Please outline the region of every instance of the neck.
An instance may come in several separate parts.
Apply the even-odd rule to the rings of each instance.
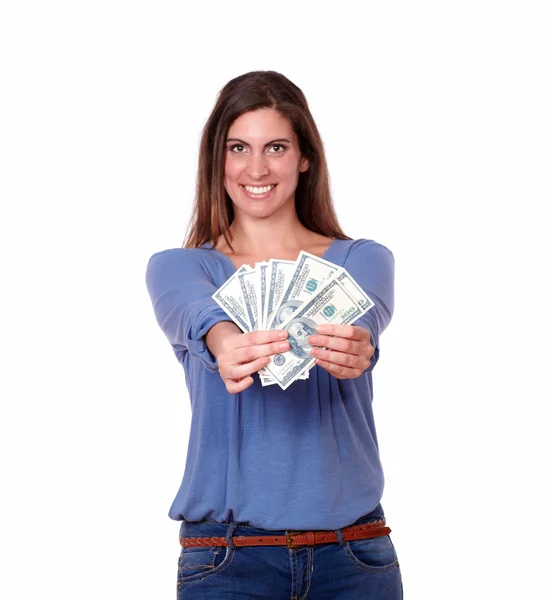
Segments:
[[[236,214],[230,229],[232,238],[231,242],[236,254],[258,256],[277,256],[283,251],[299,251],[311,232],[301,224],[294,210],[285,214],[275,214],[267,218],[252,218]]]

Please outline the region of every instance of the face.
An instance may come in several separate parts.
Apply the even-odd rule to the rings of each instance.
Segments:
[[[301,156],[297,138],[288,120],[274,109],[261,109],[245,113],[236,119],[230,127],[227,135],[224,172],[224,186],[234,205],[235,216],[244,215],[260,218],[267,217],[282,210],[294,210],[295,193],[300,173],[306,171],[309,166],[308,160]]]
[[[292,306],[287,306],[280,311],[279,318],[280,322],[282,323],[289,318],[294,311],[296,309]]]
[[[290,325],[288,329],[289,335],[296,339],[297,342],[302,346],[308,345],[308,338],[312,333],[303,323],[297,322]]]

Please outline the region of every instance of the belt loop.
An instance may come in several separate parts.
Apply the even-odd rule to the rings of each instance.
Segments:
[[[228,547],[233,550],[235,547],[233,543],[233,534],[238,526],[238,522],[231,522],[228,527],[227,533],[226,536],[226,540],[228,544]]]
[[[339,542],[340,546],[344,546],[346,542],[345,543],[344,537],[342,533],[341,529],[336,529],[338,530],[334,530],[337,537],[337,541]]]

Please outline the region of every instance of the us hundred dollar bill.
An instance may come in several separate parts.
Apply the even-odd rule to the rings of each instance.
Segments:
[[[262,329],[261,316],[261,303],[265,301],[265,285],[266,269],[269,263],[267,262],[255,265],[255,269],[251,269],[238,274],[238,277],[241,289],[244,307],[248,320],[251,325],[251,331]],[[259,372],[260,379],[263,386],[270,385],[277,383],[266,368],[262,368]],[[263,274],[264,284],[262,287],[262,279],[259,278],[259,274]],[[264,300],[260,297],[264,291]]]
[[[270,259],[267,275],[267,296],[265,300],[264,315],[264,329],[271,329],[270,323],[274,314],[275,307],[279,304],[284,293],[289,284],[293,272],[295,267],[295,261],[276,259]]]
[[[277,304],[272,307],[266,323],[268,329],[280,329],[282,323],[305,302],[316,296],[330,278],[340,272],[340,268],[335,264],[301,250],[296,262],[288,284]]]
[[[266,304],[268,300],[268,284],[270,280],[270,275],[271,267],[270,262],[261,262],[255,264],[255,270],[257,274],[255,285],[258,304],[258,313],[259,317],[257,329],[266,329],[265,321],[266,311]],[[285,280],[285,267],[290,274],[295,261],[271,261],[276,263],[276,274],[273,281],[280,281],[283,287]],[[277,383],[264,366],[259,372],[260,379],[262,386],[273,385]],[[308,379],[309,375],[308,370],[300,376],[300,379]],[[278,295],[274,294],[273,298],[278,299]]]
[[[271,259],[268,263],[268,268],[266,272],[266,289],[264,299],[261,291],[259,297],[259,303],[263,305],[263,329],[275,329],[269,323],[275,314],[275,307],[279,305],[282,297],[290,282],[296,267],[296,261],[292,261],[280,259]],[[267,370],[265,367],[260,371],[261,381],[262,385],[269,385],[277,383],[274,379],[266,376]],[[309,373],[307,370],[300,375],[299,379],[309,379]]]
[[[370,298],[346,270],[342,269],[340,273],[336,276],[340,283],[361,308],[365,312],[374,306],[374,302]]]
[[[234,273],[212,296],[213,300],[218,304],[241,330],[246,333],[252,331],[252,326],[249,320],[240,282],[238,276],[252,269],[248,265],[244,265]]]
[[[259,329],[259,321],[258,302],[256,282],[257,280],[257,273],[255,269],[252,269],[238,274],[238,279],[240,284],[242,295],[244,302],[244,306],[252,331]]]
[[[240,283],[245,304],[245,311],[250,322],[252,322],[252,330],[264,329],[263,316],[264,318],[264,306],[266,301],[267,291],[267,272],[269,265],[267,261],[255,263],[254,269],[245,273],[239,274]],[[277,383],[264,367],[258,373],[259,374],[262,386],[272,385]]]
[[[315,359],[310,356],[311,347],[308,341],[309,336],[315,334],[315,328],[321,324],[351,324],[362,315],[365,311],[345,288],[338,278],[334,276],[318,294],[309,301],[302,304],[280,327],[288,332],[287,340],[291,346],[289,351],[273,356],[266,367],[282,389],[286,389],[303,373],[315,364]]]
[[[240,329],[246,333],[254,330],[255,326],[255,320],[258,315],[258,305],[254,299],[259,297],[259,292],[256,281],[247,277],[244,281],[241,276],[250,273],[254,270],[248,265],[243,265],[214,293],[212,297],[217,303]],[[264,368],[259,371],[262,385],[274,385],[276,382],[268,371]],[[309,374],[304,374],[301,378],[307,379]],[[291,267],[294,261],[285,261],[291,263]]]
[[[269,264],[266,260],[265,262],[255,263],[255,270],[257,274],[256,282],[258,306],[258,313],[259,317],[258,322],[258,329],[265,329],[264,318],[264,312],[267,296],[267,275]]]
[[[278,383],[271,375],[267,370],[265,366],[258,372],[260,377],[261,383],[262,386],[273,385]],[[305,370],[297,379],[305,380],[309,378],[309,369]]]

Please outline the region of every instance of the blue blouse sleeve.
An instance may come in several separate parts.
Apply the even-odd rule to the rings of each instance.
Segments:
[[[217,371],[217,361],[206,345],[205,337],[210,328],[219,322],[230,320],[228,316],[214,301],[211,297],[217,288],[212,281],[197,254],[200,250],[183,249],[179,248],[167,250],[154,254],[149,260],[146,271],[146,283],[157,321],[176,353],[182,355],[186,352],[198,359],[211,371]]]
[[[394,256],[388,248],[372,240],[359,239],[353,242],[350,247],[343,266],[372,300],[376,304],[353,324],[366,328],[370,333],[371,343],[375,350],[367,372],[372,371],[379,358],[379,337],[390,323],[394,309]]]

